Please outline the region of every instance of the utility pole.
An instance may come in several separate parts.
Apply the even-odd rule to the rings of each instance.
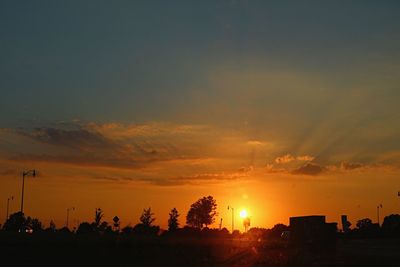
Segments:
[[[234,230],[234,208],[232,206],[228,206],[228,210],[231,209],[232,211],[232,234]]]
[[[8,198],[7,201],[7,209],[6,222],[8,220],[9,216],[9,206],[10,200],[13,200],[15,198],[12,196]]]
[[[33,170],[25,171],[23,171],[22,176],[23,180],[22,184],[22,188],[21,203],[21,208],[20,212],[23,214],[24,197],[24,186],[25,176],[30,176],[34,177],[36,176],[36,172],[33,168]]]

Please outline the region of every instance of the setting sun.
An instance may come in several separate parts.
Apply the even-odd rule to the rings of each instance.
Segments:
[[[243,218],[247,218],[248,214],[246,210],[244,209],[240,211],[240,217]]]

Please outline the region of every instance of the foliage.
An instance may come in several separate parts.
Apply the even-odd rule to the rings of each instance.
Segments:
[[[216,201],[212,196],[207,196],[209,197],[204,197],[200,199],[191,205],[190,209],[187,214],[186,219],[188,225],[195,228],[202,229],[204,224],[206,227],[211,224],[215,221],[215,217],[217,214],[216,210],[217,206]]]
[[[77,234],[88,234],[93,233],[96,231],[93,229],[93,225],[87,222],[84,222],[80,224],[77,230]]]
[[[152,235],[154,236],[158,234],[160,230],[159,226],[146,225],[142,223],[139,223],[133,227],[132,232],[137,235]]]
[[[363,218],[365,219],[358,220],[356,225],[358,229],[360,229],[361,230],[370,228],[372,225],[373,224],[371,219],[367,218]]]
[[[248,229],[247,235],[253,240],[258,240],[267,236],[267,232],[268,233],[271,231],[268,229],[255,227]]]
[[[61,233],[70,234],[71,233],[70,229],[67,227],[66,226],[62,227],[62,228],[57,231]]]
[[[171,231],[176,231],[178,229],[179,225],[178,219],[179,215],[179,214],[176,208],[173,208],[169,214],[168,225],[168,230]]]
[[[23,213],[21,212],[18,212],[11,214],[3,226],[3,229],[7,231],[12,231],[17,232],[21,230],[26,224],[26,219]]]
[[[97,229],[97,232],[102,233],[100,234],[110,233],[112,232],[112,228],[111,227],[108,223],[109,222],[103,221],[99,226]]]
[[[39,231],[43,230],[42,224],[38,219],[29,217],[28,215],[27,219],[24,214],[21,212],[16,212],[18,213],[11,214],[5,223],[3,227],[4,230],[18,232],[23,231],[23,232],[27,230]]]
[[[268,237],[274,239],[280,239],[284,231],[288,231],[289,229],[290,228],[286,225],[280,223],[275,225],[274,226],[272,229],[271,228],[268,234]]]
[[[370,218],[366,218],[359,220],[356,225],[357,229],[354,230],[355,235],[359,237],[366,238],[373,238],[378,237],[381,235],[380,226],[376,223],[375,225]]]
[[[49,226],[48,230],[52,232],[55,232],[56,230],[56,225],[52,219],[49,224]]]
[[[42,223],[36,218],[32,218],[28,217],[27,219],[27,223],[28,227],[30,227],[34,232],[43,230]]]
[[[96,227],[99,227],[102,219],[104,215],[103,210],[102,212],[101,208],[97,208],[95,211],[95,214],[94,223]]]
[[[121,232],[122,230],[122,234],[127,235],[129,235],[133,233],[133,227],[132,227],[129,225],[127,226],[123,228],[122,228]]]
[[[155,218],[153,218],[154,214],[155,213],[152,213],[150,206],[148,209],[144,209],[143,212],[140,217],[140,222],[145,226],[150,227],[151,225],[155,220]]]
[[[400,233],[400,215],[398,214],[392,214],[390,215],[385,217],[382,226],[382,230],[387,234],[395,235],[399,235]]]

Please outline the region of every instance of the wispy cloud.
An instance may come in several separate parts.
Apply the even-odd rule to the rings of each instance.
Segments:
[[[315,176],[346,172],[375,170],[387,165],[374,162],[354,162],[345,158],[335,162],[322,160],[311,155],[319,152],[301,154],[282,152],[285,147],[275,145],[275,140],[265,140],[261,138],[255,138],[237,130],[220,128],[214,126],[165,123],[130,124],[110,123],[85,123],[79,121],[70,123],[62,123],[44,127],[9,129],[0,129],[0,145],[5,148],[0,155],[0,159],[6,159],[17,164],[28,162],[36,162],[42,164],[67,165],[84,171],[85,175],[100,180],[120,182],[139,182],[167,186],[189,184],[214,183],[250,179],[281,174],[298,176],[302,175]],[[12,173],[5,172],[0,175],[6,176]],[[11,141],[5,145],[4,140]]]

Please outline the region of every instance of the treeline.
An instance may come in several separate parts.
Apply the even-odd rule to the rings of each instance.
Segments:
[[[93,235],[97,234],[101,235],[108,234],[139,235],[156,236],[164,232],[180,234],[193,234],[203,232],[208,234],[216,231],[208,229],[208,226],[215,222],[217,206],[216,201],[211,195],[200,199],[192,204],[186,216],[186,226],[180,228],[179,218],[180,214],[176,208],[172,208],[169,213],[168,224],[168,231],[161,230],[159,226],[154,225],[155,217],[150,207],[143,210],[139,218],[139,223],[133,226],[128,225],[122,228],[119,216],[114,216],[111,223],[103,220],[104,214],[102,208],[96,208],[92,222],[81,222],[78,227],[71,230],[66,226],[57,229],[55,224],[52,220],[46,229],[39,219],[27,217],[21,212],[12,213],[1,228],[4,231],[30,233],[45,232],[56,233],[54,232],[73,233],[87,235]],[[218,232],[230,234],[227,229]]]
[[[392,214],[385,217],[381,226],[377,223],[373,223],[370,218],[366,218],[358,220],[354,228],[350,229],[351,224],[349,221],[348,224],[349,230],[340,233],[342,236],[350,238],[368,238],[391,237],[400,237],[400,214]]]

